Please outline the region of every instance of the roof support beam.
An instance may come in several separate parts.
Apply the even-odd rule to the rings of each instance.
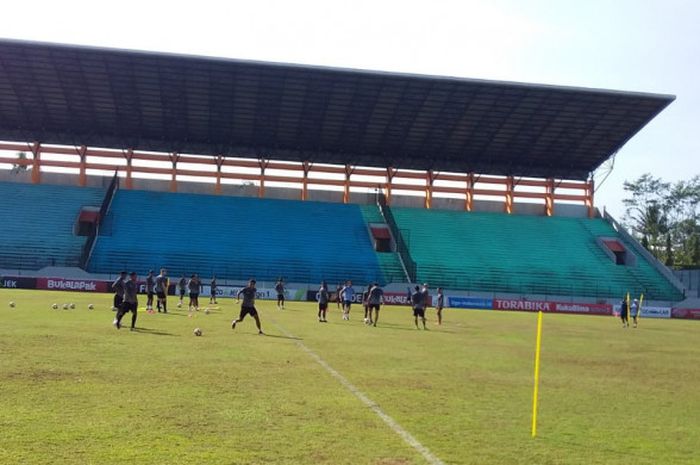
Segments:
[[[30,149],[33,155],[32,172],[31,177],[32,183],[37,184],[41,184],[40,158],[41,160],[41,146],[40,142],[36,141],[31,145]]]

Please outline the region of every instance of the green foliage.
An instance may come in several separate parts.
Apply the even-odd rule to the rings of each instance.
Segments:
[[[169,315],[140,313],[137,333],[112,328],[111,296],[102,294],[22,291],[0,289],[0,464],[47,464],[322,464],[421,465],[427,462],[298,345],[299,341],[315,352],[447,464],[674,465],[696,464],[700,429],[700,364],[700,334],[697,321],[641,320],[640,329],[622,329],[617,318],[546,314],[544,319],[538,439],[529,438],[536,314],[444,309],[444,326],[436,327],[434,310],[428,310],[429,331],[415,330],[408,308],[384,307],[378,328],[362,325],[359,305],[352,308],[351,321],[345,323],[332,303],[327,324],[318,323],[311,303],[289,302],[287,311],[276,311],[274,302],[258,302],[266,337],[257,335],[252,321],[245,320],[233,332],[229,325],[238,308],[231,300],[222,299],[220,309],[190,318],[171,303]],[[50,310],[53,303],[76,302],[76,310]],[[203,328],[203,337],[192,336],[193,327]],[[11,310],[6,303],[12,299],[17,305]],[[281,328],[299,338],[291,340]]]
[[[625,223],[649,251],[669,266],[700,266],[697,254],[694,254],[696,237],[700,232],[700,175],[687,180],[682,180],[675,183],[668,183],[647,173],[632,182],[625,181],[624,188],[630,196],[622,200],[626,207]]]

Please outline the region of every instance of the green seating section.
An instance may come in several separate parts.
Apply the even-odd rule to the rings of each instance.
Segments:
[[[637,266],[620,266],[611,261],[595,240],[598,236],[615,237],[624,242],[610,224],[601,219],[525,216],[480,212],[472,213],[405,208],[391,208],[399,228],[403,230],[413,259],[417,264],[417,279],[438,286],[476,291],[599,297],[619,297],[628,292],[636,296],[643,292],[648,300],[680,300],[683,296],[655,267],[637,253]]]

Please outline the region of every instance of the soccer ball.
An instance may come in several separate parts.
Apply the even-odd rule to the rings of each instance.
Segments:
[[[93,304],[89,304],[88,307],[89,310],[93,310],[94,309],[94,305]]]
[[[58,304],[54,303],[52,306],[52,309],[56,310],[57,308],[58,310]]]
[[[12,308],[16,307],[15,306],[15,302],[11,301],[10,300],[9,305]]]
[[[204,311],[204,313],[208,315],[210,312],[209,308],[207,306]]]
[[[178,302],[177,306],[179,309],[182,305],[182,303],[180,302]]]
[[[74,303],[70,303],[69,305],[70,309],[75,309],[75,305]]]
[[[69,308],[68,304],[65,304],[65,302],[62,306],[63,309],[66,310]]]
[[[194,335],[197,336],[201,336],[202,334],[202,330],[199,328],[195,328],[193,332]]]

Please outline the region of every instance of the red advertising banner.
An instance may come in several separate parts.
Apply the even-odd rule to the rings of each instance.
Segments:
[[[597,315],[612,315],[612,305],[605,304],[572,303],[534,300],[500,299],[493,299],[493,308],[497,310],[522,311],[540,311],[554,313],[588,314]]]
[[[675,308],[673,308],[671,316],[672,318],[689,319],[700,319],[700,309]]]
[[[36,281],[37,285],[37,289],[48,290],[76,291],[91,292],[109,292],[110,283],[103,281],[96,280],[76,279],[50,278],[37,278]]]

